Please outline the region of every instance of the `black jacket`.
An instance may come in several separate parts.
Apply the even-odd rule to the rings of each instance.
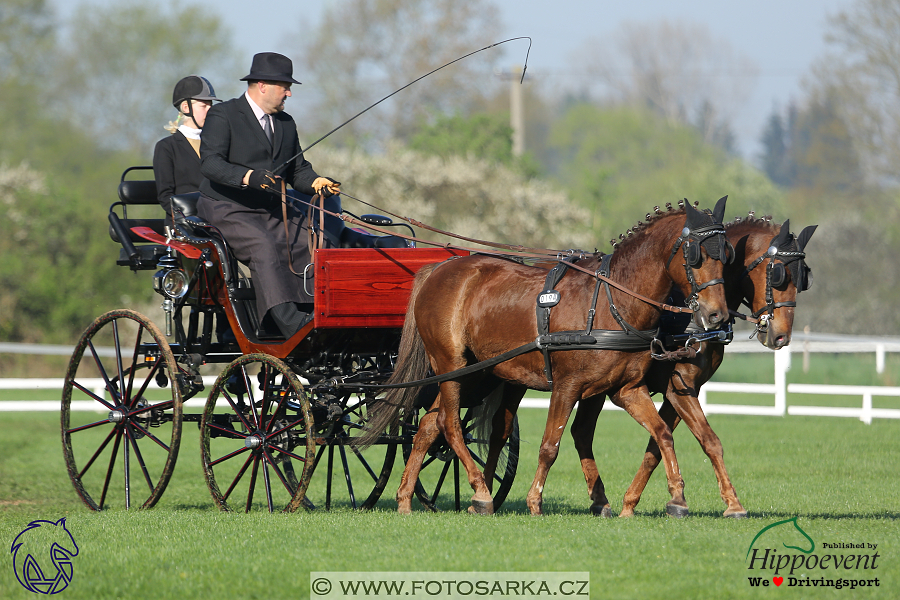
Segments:
[[[200,185],[200,191],[206,195],[217,200],[230,200],[252,208],[270,208],[278,198],[269,193],[249,188],[242,188],[242,180],[248,169],[263,169],[273,171],[301,150],[294,121],[288,114],[281,112],[272,115],[273,127],[273,145],[269,143],[245,96],[243,96],[215,105],[208,111],[201,139],[201,172],[205,178]],[[301,154],[278,173],[294,189],[307,194],[313,194],[312,183],[318,176],[310,164]]]
[[[162,139],[157,143],[154,151],[153,166],[157,191],[158,201],[168,215],[170,211],[170,199],[171,195],[188,193],[198,191],[203,177],[200,171],[200,158],[189,142],[181,132],[177,131],[172,135]]]

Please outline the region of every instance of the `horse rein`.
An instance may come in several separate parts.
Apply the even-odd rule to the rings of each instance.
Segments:
[[[536,253],[545,254],[548,256],[559,256],[569,253],[565,250],[525,247],[527,246],[504,244],[471,238],[437,228],[408,217],[404,217],[355,197],[343,191],[340,193],[369,207],[406,222],[413,226],[439,234],[468,242],[495,248],[509,250],[522,253],[526,251]]]
[[[319,211],[323,219],[325,214],[338,218],[345,222],[387,235],[423,244],[446,249],[467,251],[472,253],[500,258],[511,258],[508,254],[486,251],[484,249],[461,246],[448,243],[443,244],[387,230],[359,220],[351,216],[335,213],[324,208],[296,197],[290,197],[291,201],[300,203]],[[678,313],[693,313],[694,309],[690,307],[680,307],[653,300],[630,289],[608,278],[598,271],[592,271],[574,263],[570,263],[570,268],[580,271],[605,283],[637,299],[662,310]],[[574,250],[551,254],[529,253],[520,253],[516,255],[524,258],[543,259],[551,257],[561,261],[562,255],[574,256]],[[283,210],[283,215],[286,215],[288,197],[285,192],[282,196]],[[703,286],[713,285],[718,279]],[[295,276],[299,274],[291,268]],[[582,252],[583,257],[587,255]]]

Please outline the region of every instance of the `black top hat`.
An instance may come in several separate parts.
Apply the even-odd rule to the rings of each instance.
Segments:
[[[267,52],[254,55],[250,74],[242,78],[241,81],[270,81],[285,82],[301,84],[292,78],[292,61],[285,56],[277,53]]]

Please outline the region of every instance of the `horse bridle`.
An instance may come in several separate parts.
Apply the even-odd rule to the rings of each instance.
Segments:
[[[685,300],[685,305],[695,311],[699,308],[698,298],[701,291],[713,285],[724,284],[724,278],[717,278],[702,284],[697,283],[693,270],[702,264],[702,255],[701,250],[702,244],[709,242],[713,236],[722,236],[717,239],[724,255],[718,258],[724,263],[733,261],[735,253],[733,248],[727,239],[724,225],[717,223],[691,229],[688,225],[684,227],[681,234],[673,246],[672,251],[666,265],[667,270],[680,246],[684,257],[684,266],[687,279],[691,286],[691,293]]]
[[[804,260],[806,256],[805,252],[799,249],[796,239],[791,235],[789,249],[781,249],[775,245],[775,238],[764,254],[756,258],[742,273],[741,279],[748,276],[752,270],[767,260],[766,269],[766,284],[765,295],[766,305],[758,310],[753,312],[751,316],[759,319],[753,335],[766,332],[769,320],[774,317],[775,309],[783,307],[797,307],[796,301],[774,302],[773,288],[781,287],[787,280],[787,268],[792,262],[801,261],[800,270],[805,267]],[[798,292],[805,291],[811,286],[810,272],[806,266],[807,272],[802,283],[794,282]],[[753,306],[749,306],[745,299],[741,301],[752,310]]]

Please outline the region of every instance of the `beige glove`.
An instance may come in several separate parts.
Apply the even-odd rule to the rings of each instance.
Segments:
[[[318,177],[313,182],[312,186],[316,193],[321,193],[322,189],[324,188],[332,194],[336,194],[340,193],[340,182],[334,181],[333,179],[325,177]]]

